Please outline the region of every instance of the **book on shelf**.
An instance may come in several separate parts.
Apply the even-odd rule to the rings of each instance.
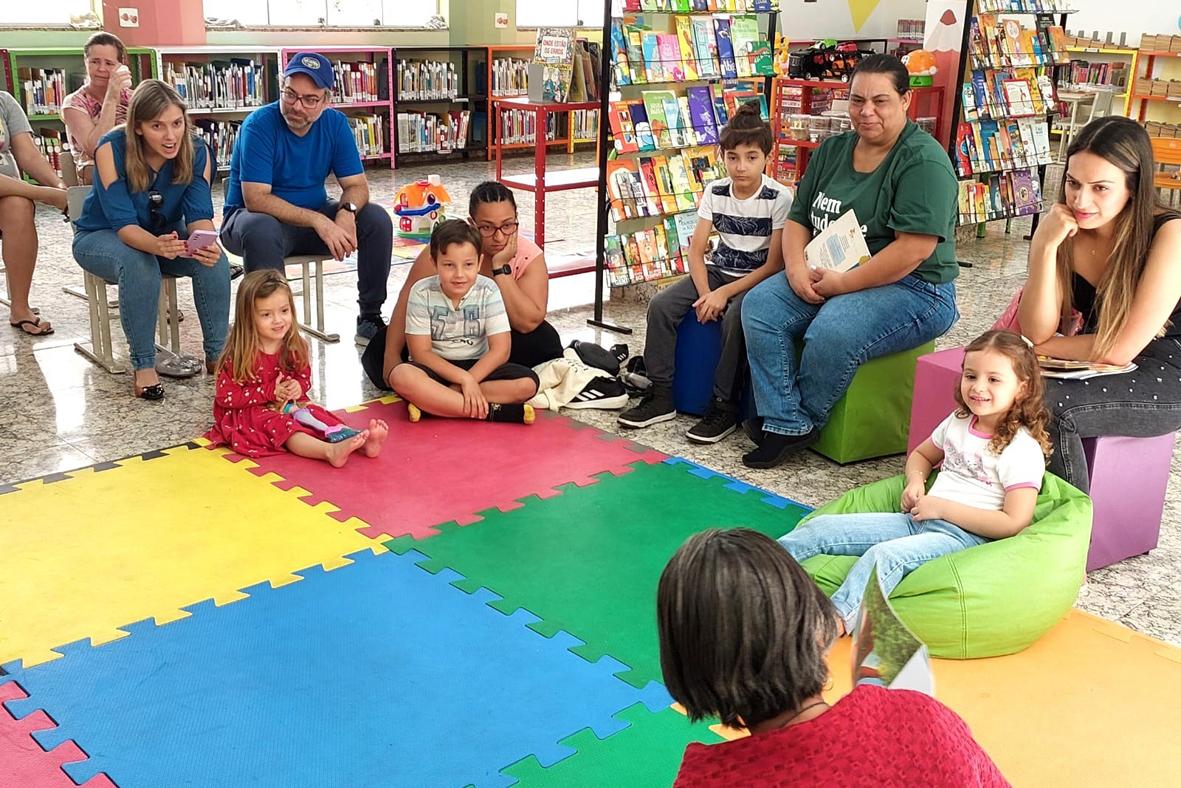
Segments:
[[[703,85],[687,87],[683,96],[671,90],[644,90],[639,98],[611,102],[610,123],[615,139],[615,148],[618,153],[641,152],[663,149],[716,144],[730,113],[745,101],[758,101],[761,108],[766,108],[765,97],[741,83],[731,86]]]
[[[333,63],[334,85],[332,101],[339,104],[379,101],[379,75],[378,64],[365,62],[338,61]]]
[[[706,184],[723,175],[713,147],[699,146],[671,152],[661,155],[610,159],[607,164],[607,189],[612,218],[617,221],[670,214],[694,208]]]
[[[659,12],[681,13],[698,12],[767,12],[778,11],[780,7],[778,0],[623,0],[622,10],[626,13]]]
[[[519,58],[495,58],[493,62],[491,74],[493,79],[490,88],[490,95],[497,97],[510,97],[527,95],[528,60]]]
[[[715,34],[721,74],[724,79],[738,79],[738,74],[731,34],[731,19],[727,17],[716,17],[714,20]]]
[[[531,111],[502,108],[500,112],[501,132],[501,144],[513,145],[526,144],[531,145],[536,144],[536,114]],[[558,139],[558,115],[552,113],[547,116],[545,136],[545,140],[552,141]]]
[[[448,61],[408,60],[399,60],[396,64],[396,80],[398,87],[397,100],[402,101],[425,100],[453,100],[459,96],[459,77],[454,63]]]
[[[20,67],[17,72],[25,111],[27,115],[59,114],[67,92],[65,71],[61,69],[48,69],[29,67]]]
[[[32,135],[34,143],[42,155],[50,164],[58,176],[62,178],[62,163],[61,158],[62,154],[68,147],[63,129],[43,128],[36,128]]]
[[[1031,168],[984,175],[978,180],[959,181],[958,206],[958,224],[963,225],[1034,214],[1041,210],[1042,197],[1040,182],[1036,168]]]
[[[1048,23],[1048,18],[1029,13],[981,13],[969,19],[969,51],[972,68],[1015,66],[1039,66],[1066,65],[1070,60],[1065,33],[1061,26]]]
[[[1023,117],[1012,119],[969,121],[961,122],[956,133],[955,163],[957,174],[961,177],[1050,164],[1052,160],[1047,124],[1044,119]]]
[[[396,150],[398,154],[410,153],[433,152],[443,154],[466,148],[470,129],[470,110],[439,113],[399,112],[396,117],[398,145]]]
[[[976,9],[980,13],[1013,12],[1038,13],[1059,13],[1073,10],[1073,0],[977,0]]]
[[[575,30],[571,28],[538,28],[534,55],[528,71],[528,94],[531,102],[559,103],[567,101],[572,84],[575,61]]]
[[[381,116],[375,114],[363,116],[348,116],[348,122],[353,134],[360,155],[364,158],[371,158],[379,156],[386,152],[385,137],[385,121]]]
[[[216,120],[205,118],[197,118],[192,121],[198,135],[205,141],[212,153],[218,169],[223,170],[229,170],[234,146],[240,133],[241,121]]]
[[[167,62],[163,64],[162,80],[173,87],[191,109],[233,109],[258,107],[266,103],[265,84],[266,80],[263,65],[251,59],[233,58],[228,61],[215,60],[207,63]]]

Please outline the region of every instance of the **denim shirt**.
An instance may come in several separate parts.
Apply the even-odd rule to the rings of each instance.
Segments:
[[[126,144],[123,127],[118,127],[105,135],[97,148],[110,144],[118,177],[108,186],[104,186],[96,170],[92,192],[85,199],[80,218],[75,223],[78,230],[89,231],[109,229],[117,231],[125,226],[136,225],[153,234],[160,234],[202,220],[212,220],[213,210],[210,183],[203,177],[209,154],[204,140],[194,138],[193,176],[189,184],[173,183],[173,160],[166,161],[143,192],[131,192],[127,179],[125,160]],[[149,194],[157,191],[163,199],[157,211],[164,221],[159,224],[152,222]]]

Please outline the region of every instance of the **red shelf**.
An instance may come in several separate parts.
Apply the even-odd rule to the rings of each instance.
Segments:
[[[502,175],[498,180],[507,186],[537,193],[539,188],[537,183],[542,180],[544,192],[550,192],[586,188],[597,188],[599,180],[599,171],[597,167],[585,167],[551,172],[547,175],[543,173],[540,179],[536,174],[530,173],[515,175]]]
[[[813,149],[818,147],[822,142],[813,142],[809,140],[803,140],[787,138],[779,138],[775,140],[778,145],[796,147],[804,149]]]

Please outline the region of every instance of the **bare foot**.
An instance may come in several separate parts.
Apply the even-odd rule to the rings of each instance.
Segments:
[[[367,431],[369,437],[364,441],[363,451],[366,456],[373,458],[378,456],[385,441],[388,436],[389,429],[387,424],[384,420],[378,419],[371,419],[369,423],[369,427]]]
[[[369,435],[369,430],[363,430],[357,435],[345,441],[330,445],[326,459],[333,466],[339,468],[344,466],[352,453],[365,445]]]

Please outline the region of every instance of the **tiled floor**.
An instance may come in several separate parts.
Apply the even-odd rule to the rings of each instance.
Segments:
[[[167,399],[157,404],[131,399],[129,375],[111,376],[76,353],[72,343],[89,335],[86,304],[62,291],[62,286],[79,284],[82,277],[70,254],[70,228],[48,209],[37,212],[41,246],[33,299],[57,329],[53,336],[37,340],[8,329],[0,330],[0,400],[9,404],[0,409],[0,483],[8,483],[175,444],[202,433],[209,425],[213,385],[206,376],[180,381],[165,380]],[[1176,455],[1158,550],[1090,574],[1078,601],[1081,608],[1174,643],[1181,644],[1181,479]],[[678,454],[808,504],[816,505],[860,484],[902,471],[903,456],[840,467],[808,451],[774,471],[753,471],[742,467],[738,456],[747,449],[746,438],[736,435],[711,448],[690,444],[681,435],[693,422],[684,417],[630,435],[662,451]],[[987,237],[960,245],[960,257],[973,265],[962,269],[958,285],[961,319],[938,346],[960,345],[988,327],[1022,281],[1027,245],[1021,238],[1026,222],[1006,236],[1000,223],[991,226]],[[355,275],[342,272],[326,277],[329,325],[343,335],[341,344],[328,345],[313,341],[314,384],[319,400],[334,409],[377,395],[360,370],[358,349],[350,342],[355,311]],[[636,329],[632,336],[622,337],[587,326],[594,277],[583,275],[552,281],[551,318],[565,340],[586,339],[609,345],[625,340],[636,353],[643,345],[644,311],[640,304],[616,303],[607,305],[607,320]],[[551,254],[594,249],[593,195],[588,190],[549,194],[547,209],[547,248]],[[456,202],[453,215],[465,216],[468,191],[476,183],[493,175],[492,165],[477,161],[394,171],[370,169],[372,197],[388,205],[397,186],[412,178],[439,171]],[[181,284],[183,342],[188,352],[200,353],[200,339],[188,285]],[[571,414],[603,429],[616,430],[614,412],[581,411]],[[534,200],[529,194],[517,196],[523,226],[532,227]],[[390,277],[389,311],[409,265],[395,265]],[[554,167],[593,164],[588,153],[571,158],[552,157]],[[512,159],[509,172],[531,170],[531,159]]]

